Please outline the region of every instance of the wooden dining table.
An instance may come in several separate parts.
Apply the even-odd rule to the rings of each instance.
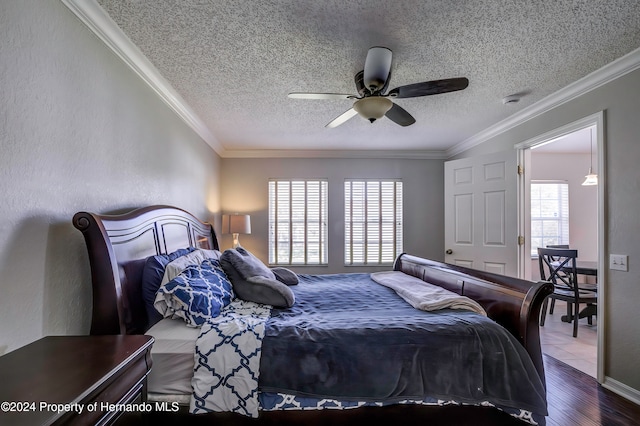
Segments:
[[[580,275],[597,276],[598,270],[598,261],[584,261],[576,259],[576,266],[577,274]]]

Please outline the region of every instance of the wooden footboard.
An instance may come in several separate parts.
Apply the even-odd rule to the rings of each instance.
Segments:
[[[481,304],[489,317],[504,327],[517,338],[529,354],[544,384],[545,382],[544,370],[539,333],[539,320],[541,307],[545,298],[553,292],[553,285],[547,281],[534,282],[453,265],[421,258],[406,254],[402,254],[396,259],[394,270],[403,272],[472,299]]]

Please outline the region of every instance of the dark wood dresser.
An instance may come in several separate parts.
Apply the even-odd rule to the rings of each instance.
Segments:
[[[154,338],[143,335],[110,335],[106,336],[56,336],[46,337],[0,357],[0,425],[48,425],[53,424],[94,425],[113,424],[120,416],[131,410],[143,411],[148,404],[146,398],[146,377],[151,368],[151,348]]]

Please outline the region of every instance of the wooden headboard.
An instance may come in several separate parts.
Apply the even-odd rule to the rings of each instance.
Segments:
[[[91,335],[118,334],[142,334],[149,328],[141,290],[142,272],[146,258],[153,255],[170,253],[180,248],[191,247],[220,250],[216,235],[211,224],[202,222],[191,214],[181,209],[169,206],[158,205],[137,209],[125,214],[117,215],[101,215],[85,212],[79,212],[73,216],[73,225],[83,233],[88,251],[92,277],[93,293],[93,308],[91,330]]]

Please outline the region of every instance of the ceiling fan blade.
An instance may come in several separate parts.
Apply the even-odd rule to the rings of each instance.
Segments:
[[[392,107],[386,112],[385,116],[396,123],[400,125],[405,127],[415,123],[416,121],[412,115],[408,113],[408,112],[398,105],[394,103]]]
[[[363,79],[365,87],[368,88],[371,93],[375,93],[383,89],[390,75],[392,60],[392,51],[385,47],[373,47],[369,49],[365,62]]]
[[[295,92],[287,94],[289,98],[298,99],[316,99],[321,100],[344,99],[352,99],[357,98],[357,96],[350,94],[326,93],[306,93]]]
[[[402,86],[392,89],[387,95],[397,98],[408,98],[432,95],[456,91],[465,89],[468,86],[469,82],[467,78],[461,77],[463,78],[455,78],[430,81]]]
[[[325,127],[330,128],[334,128],[342,124],[350,119],[356,115],[357,115],[357,112],[352,108],[351,108],[327,124]]]

